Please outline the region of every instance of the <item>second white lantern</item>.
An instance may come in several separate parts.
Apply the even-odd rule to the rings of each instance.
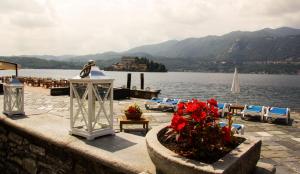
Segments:
[[[4,103],[3,113],[9,116],[16,115],[24,115],[24,86],[22,83],[21,84],[17,78],[13,77],[9,84],[4,84],[3,86],[4,94],[4,98],[3,105]]]

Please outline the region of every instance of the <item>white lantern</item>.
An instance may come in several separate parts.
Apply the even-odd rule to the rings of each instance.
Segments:
[[[84,78],[77,77],[72,79],[69,79],[70,83],[70,134],[82,136],[88,139],[88,140],[92,140],[96,137],[105,135],[110,134],[114,134],[113,125],[113,79],[109,78],[96,66],[91,66],[91,69],[89,73],[88,77]]]
[[[19,79],[13,78],[9,84],[5,84],[3,85],[4,95],[4,102],[3,113],[9,116],[16,115],[24,115],[24,85],[17,80]]]

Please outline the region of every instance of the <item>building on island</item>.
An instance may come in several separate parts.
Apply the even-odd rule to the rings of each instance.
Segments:
[[[116,63],[112,65],[113,70],[120,71],[147,71],[147,65],[143,63],[139,63],[137,60],[139,59],[135,57],[122,57],[120,62]]]
[[[123,56],[120,61],[108,67],[106,67],[106,70],[111,71],[130,71],[149,72],[167,72],[166,66],[162,64],[148,59],[143,57],[139,58],[140,57],[135,57]]]

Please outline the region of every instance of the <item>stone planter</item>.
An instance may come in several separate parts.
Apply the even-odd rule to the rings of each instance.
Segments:
[[[152,161],[156,167],[157,173],[170,174],[180,174],[184,173],[195,174],[233,174],[231,173],[240,174],[252,174],[260,157],[261,144],[261,140],[252,139],[246,138],[246,140],[235,149],[222,158],[216,162],[212,164],[207,164],[180,156],[165,147],[159,142],[157,137],[168,124],[166,124],[153,128],[146,136],[146,141],[148,152]]]

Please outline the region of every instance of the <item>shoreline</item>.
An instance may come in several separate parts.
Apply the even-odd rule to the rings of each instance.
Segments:
[[[47,95],[51,97],[62,97],[62,96],[50,96],[50,92],[50,89],[45,88],[41,87],[36,87],[25,85],[24,84],[24,88],[25,92],[27,90],[31,92],[40,93],[46,95]],[[137,101],[141,103],[146,101],[149,99],[130,98],[132,99],[118,100],[114,100],[114,102],[116,102],[120,103],[125,102],[125,103],[129,101]],[[290,113],[292,114],[291,117],[292,119],[294,115],[297,119],[295,120],[300,122],[300,111],[296,110],[291,110]],[[147,111],[151,112],[155,112],[160,113],[160,111],[148,110]],[[169,114],[173,114],[170,112],[164,112],[162,113]]]
[[[158,72],[140,71],[106,71],[109,72],[116,72],[133,73],[197,73],[214,74],[233,74],[233,72],[225,72],[203,71],[188,71],[184,70],[182,71],[176,71]],[[250,73],[243,73],[239,72],[239,74],[248,75],[287,75],[296,76],[300,75],[300,73],[254,73],[256,72]],[[22,68],[21,71],[24,70],[65,70],[76,71],[80,71],[83,69],[79,68],[80,69],[64,68],[59,69],[51,68]],[[7,71],[15,71],[13,70],[4,70]],[[84,66],[84,63],[83,64]]]
[[[158,97],[178,98],[187,99],[198,98],[205,100],[214,96],[218,96],[218,101],[224,103],[235,103],[235,97],[230,93],[230,89],[232,78],[232,74],[212,73],[203,74],[201,73],[189,73],[185,74],[180,72],[174,73],[150,73],[144,74],[145,79],[144,86],[153,89],[160,89],[161,93]],[[291,108],[291,112],[300,112],[300,100],[296,99],[300,97],[300,88],[296,85],[300,84],[298,76],[292,75],[249,75],[240,75],[241,85],[241,93],[238,101],[243,105],[258,105]],[[60,81],[70,79],[80,72],[76,70],[56,71],[50,70],[38,71],[34,69],[19,73],[25,75],[22,77],[29,77],[34,74],[34,81],[40,81],[44,83],[42,85],[52,77],[54,86],[62,84]],[[126,84],[126,73],[120,72],[107,72],[107,75],[115,79],[114,84],[115,87],[124,87]],[[140,84],[140,77],[139,72],[133,72],[131,76],[132,87],[139,88]],[[40,85],[34,82],[35,87]],[[187,86],[184,84],[192,84]],[[63,73],[64,78],[61,78]],[[207,80],[206,77],[210,77]],[[68,86],[65,83],[64,86]]]

